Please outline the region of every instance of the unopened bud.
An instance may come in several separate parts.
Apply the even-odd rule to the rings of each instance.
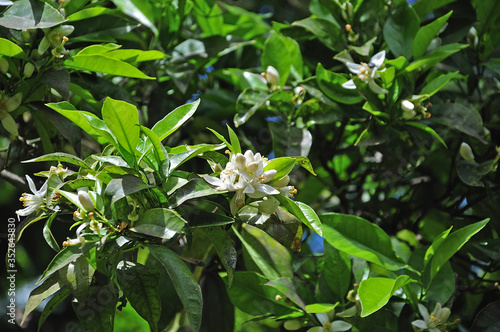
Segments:
[[[405,120],[409,120],[414,118],[416,114],[415,107],[415,105],[409,101],[407,100],[403,100],[401,103],[401,107],[403,111],[403,117]]]
[[[80,203],[84,209],[88,212],[92,211],[95,209],[94,204],[90,196],[87,192],[83,191],[79,191],[78,194],[78,198]]]
[[[470,146],[467,143],[463,142],[462,141],[459,152],[462,158],[469,161],[474,161],[475,157]]]
[[[303,327],[299,320],[288,320],[286,321],[285,321],[284,325],[283,325],[285,329],[291,331],[298,330]]]
[[[352,30],[352,26],[350,24],[346,24],[345,26],[345,30],[348,32],[350,32]]]
[[[31,77],[35,69],[35,66],[31,63],[29,62],[25,65],[23,73],[24,77],[29,78]]]
[[[4,107],[7,112],[11,112],[17,109],[20,105],[21,104],[23,95],[22,92],[19,92],[13,96],[9,98],[5,101]]]
[[[268,66],[266,70],[265,77],[267,81],[270,85],[272,90],[278,87],[280,78],[278,71],[272,66]]]
[[[7,73],[9,69],[9,65],[8,61],[4,58],[0,58],[0,71],[2,74],[6,74]]]

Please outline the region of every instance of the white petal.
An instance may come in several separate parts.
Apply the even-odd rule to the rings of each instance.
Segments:
[[[412,324],[413,325],[421,329],[426,329],[428,328],[426,322],[422,320],[415,320],[417,321],[413,321]]]
[[[246,157],[244,156],[240,153],[238,153],[235,158],[235,162],[238,169],[243,170],[245,169],[247,161]]]
[[[264,193],[268,195],[275,195],[280,193],[278,190],[273,187],[269,185],[263,184],[262,184],[257,187],[257,190]]]
[[[383,63],[385,59],[385,51],[382,51],[376,54],[371,58],[370,63],[374,64],[376,68],[380,67]]]
[[[438,316],[439,316],[442,322],[443,323],[447,321],[451,313],[450,309],[445,307],[440,312]]]
[[[36,210],[37,206],[33,205],[29,205],[29,206],[21,210],[17,210],[15,213],[20,216],[27,216],[34,212]]]
[[[331,329],[334,331],[339,331],[339,332],[343,331],[347,331],[352,328],[352,325],[346,322],[338,320],[331,323]]]
[[[429,320],[429,313],[425,306],[421,305],[423,304],[418,304],[419,311],[421,315],[424,320],[425,321]]]
[[[252,151],[251,150],[247,150],[244,155],[247,160],[249,161],[253,161],[254,159],[254,155]]]
[[[218,187],[225,187],[225,185],[223,181],[218,178],[210,176],[205,174],[204,176],[203,174],[203,179],[211,185]]]
[[[388,90],[384,89],[379,86],[372,80],[371,79],[368,83],[369,86],[371,90],[377,94],[387,94],[388,92]]]
[[[45,196],[46,192],[47,192],[48,182],[47,180],[42,186],[40,189],[37,193],[37,194],[41,196]]]
[[[251,185],[247,185],[243,191],[243,193],[247,194],[251,194],[255,192],[255,188]]]
[[[26,174],[26,178],[28,182],[29,187],[32,193],[36,194],[37,192],[36,186],[35,185],[32,179],[27,175]]]
[[[265,178],[264,183],[266,183],[272,180],[277,173],[277,170],[272,169],[264,172],[263,175]]]
[[[355,85],[353,80],[352,79],[342,84],[342,87],[346,89],[355,89],[357,88],[356,85]]]
[[[329,319],[327,314],[325,313],[316,313],[316,316],[318,320],[319,320],[322,325],[324,325],[329,322]]]
[[[346,65],[349,70],[350,71],[355,74],[359,74],[360,72],[360,67],[361,65],[355,63],[349,62],[347,62]]]

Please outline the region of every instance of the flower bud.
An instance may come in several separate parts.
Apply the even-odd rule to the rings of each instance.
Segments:
[[[23,73],[24,77],[29,78],[31,77],[35,69],[35,66],[31,63],[29,62],[25,65]]]
[[[84,209],[88,212],[92,211],[95,209],[94,204],[90,196],[87,192],[83,191],[79,191],[78,194],[78,198],[80,203]]]
[[[462,158],[469,161],[474,161],[475,158],[471,148],[467,143],[463,142],[462,141],[459,152]]]
[[[302,326],[302,324],[297,320],[287,320],[286,322],[285,320],[284,327],[285,329],[290,331],[299,330]]]
[[[403,111],[403,119],[408,120],[409,120],[414,118],[416,114],[415,109],[415,105],[409,101],[407,100],[403,100],[401,103],[401,107]]]
[[[268,66],[266,70],[266,75],[265,77],[267,81],[270,85],[272,90],[276,89],[278,87],[280,78],[278,71],[272,66]]]
[[[11,112],[17,109],[20,105],[21,104],[23,95],[22,92],[18,92],[18,93],[11,97],[6,100],[4,105],[5,109],[7,112]]]
[[[4,58],[0,58],[0,71],[2,74],[6,74],[7,73],[9,69],[9,65],[8,61]]]
[[[31,41],[31,33],[27,30],[23,30],[21,33],[21,38],[23,41],[23,42],[27,43]]]

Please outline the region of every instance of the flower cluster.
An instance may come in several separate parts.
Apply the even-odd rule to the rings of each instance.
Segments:
[[[446,330],[447,325],[447,321],[451,313],[450,309],[445,307],[443,308],[441,304],[437,303],[433,312],[430,315],[428,311],[422,304],[418,304],[419,311],[423,319],[424,320],[417,320],[412,322],[412,324],[417,331],[423,331],[438,332]]]
[[[258,203],[261,211],[268,214],[272,214],[279,205],[278,201],[270,196],[281,194],[287,197],[292,197],[297,191],[293,186],[289,186],[289,177],[285,176],[277,181],[270,183],[275,177],[278,172],[274,169],[264,170],[269,162],[267,158],[262,157],[260,153],[255,154],[248,149],[244,154],[238,153],[234,154],[230,153],[230,159],[224,170],[222,170],[219,177],[204,175],[203,178],[210,184],[216,187],[216,189],[222,191],[235,192],[230,205],[232,214],[236,215],[239,209],[245,205],[245,194],[252,198],[263,200]]]

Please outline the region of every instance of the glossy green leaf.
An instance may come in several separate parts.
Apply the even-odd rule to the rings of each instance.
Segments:
[[[91,283],[95,272],[95,270],[88,262],[85,256],[79,256],[75,261],[68,264],[64,267],[58,270],[58,276],[61,284],[67,287],[71,290],[74,297],[79,301],[85,301],[90,288]]]
[[[134,227],[130,228],[131,231],[138,233],[165,239],[169,239],[173,237],[185,226],[186,222],[176,211],[163,208],[154,208],[148,210],[135,222]]]
[[[211,186],[203,179],[191,179],[184,185],[177,189],[173,195],[170,203],[172,208],[180,205],[186,201],[192,199],[214,195],[222,193],[221,191],[215,189]]]
[[[482,180],[481,182],[482,177],[489,173],[494,169],[496,162],[495,160],[491,160],[484,162],[480,164],[474,161],[464,160],[459,160],[456,165],[457,173],[461,181],[470,186],[484,187]]]
[[[59,244],[57,242],[51,230],[50,229],[51,226],[53,221],[57,215],[57,212],[54,212],[48,219],[45,224],[43,228],[43,234],[44,238],[47,243],[54,251],[59,252],[60,250]]]
[[[484,132],[482,116],[475,108],[465,106],[460,103],[446,103],[434,108],[433,113],[433,120],[437,123],[443,124],[451,128],[476,138],[486,144],[486,141],[484,137]]]
[[[63,286],[59,283],[59,279],[58,275],[52,275],[39,286],[34,289],[31,293],[25,306],[23,315],[20,326],[23,325],[26,319],[30,313],[37,308],[39,304],[47,298],[59,291]]]
[[[341,75],[335,73],[331,71],[324,69],[320,62],[318,64],[316,70],[316,77],[317,83],[322,92],[328,97],[337,102],[345,104],[355,104],[363,101],[363,97],[359,93],[357,90],[351,89],[347,89],[341,86],[349,80]]]
[[[79,321],[83,328],[90,331],[113,332],[115,312],[119,296],[119,292],[114,282],[110,281],[107,284],[92,286],[89,291],[86,301],[80,302],[73,302],[73,308],[75,313],[79,319]],[[98,302],[99,306],[96,305]]]
[[[86,54],[82,55],[76,55],[64,61],[64,65],[68,68],[83,71],[89,71],[103,73],[112,75],[143,79],[149,79],[153,80],[156,78],[148,76],[138,69],[130,64],[104,55],[94,54]]]
[[[39,162],[50,161],[57,161],[63,163],[67,163],[71,164],[76,165],[84,169],[90,169],[90,166],[87,164],[81,159],[73,155],[68,154],[68,153],[61,152],[57,152],[55,153],[47,154],[36,158],[24,161],[22,162],[25,163]]]
[[[97,7],[85,8],[74,13],[68,16],[67,19],[70,22],[72,22],[86,19],[94,17],[101,15],[113,13],[116,10],[108,9],[110,8],[101,7],[95,6]]]
[[[10,29],[22,30],[35,29],[41,29],[53,27],[65,21],[64,17],[58,10],[47,3],[34,0],[18,0],[4,12],[2,17],[0,17],[0,25]]]
[[[23,58],[27,56],[25,54],[23,50],[23,49],[14,43],[6,39],[2,38],[0,38],[0,55],[6,56],[9,57],[19,57]]]
[[[458,76],[458,72],[453,72],[447,74],[441,75],[434,79],[424,86],[420,92],[420,94],[427,94],[430,96],[429,97],[435,94],[436,93],[447,84],[451,80]]]
[[[307,18],[293,22],[291,26],[299,26],[304,28],[309,31],[321,41],[326,46],[331,49],[335,51],[340,51],[344,45],[345,41],[343,32],[340,26],[334,21],[319,17],[309,17]]]
[[[143,181],[137,177],[132,175],[124,175],[120,177],[112,179],[107,186],[105,191],[105,195],[111,196],[111,206],[120,199],[140,191],[151,188],[151,186],[147,184]]]
[[[452,10],[445,15],[424,26],[419,29],[413,41],[412,52],[413,50],[413,58],[417,59],[424,55],[427,49],[431,42],[438,34],[446,23],[453,12]]]
[[[152,331],[158,331],[158,323],[161,313],[161,302],[159,288],[160,274],[158,270],[147,267],[137,263],[122,261],[117,265],[117,280],[120,287],[127,299],[140,316],[148,322]]]
[[[280,274],[277,270],[278,267],[272,265],[272,263],[277,263],[269,255],[273,254],[272,250],[266,250],[266,247],[262,248],[262,244],[260,243],[259,238],[257,238],[251,233],[245,238],[238,232],[233,225],[232,229],[243,245],[249,256],[252,260],[254,264],[258,267],[264,276],[269,280],[274,280],[280,278]],[[247,229],[251,232],[253,231],[253,227],[246,224],[241,225],[248,226],[244,228]],[[273,245],[280,245],[277,241],[271,246],[277,248]],[[263,235],[257,231],[255,231],[256,234],[261,235],[260,240]],[[280,272],[284,272],[283,268]],[[291,265],[290,267],[290,273],[291,271]]]
[[[435,130],[428,126],[420,122],[410,121],[408,121],[404,124],[411,126],[420,130],[426,133],[432,137],[435,140],[440,143],[446,148],[447,148],[447,146],[443,139],[435,132]]]
[[[140,128],[139,125],[139,117],[137,108],[133,105],[123,101],[113,99],[109,97],[103,102],[102,114],[103,120],[114,136],[122,147],[133,156],[135,155],[137,145],[139,141]]]
[[[264,284],[269,281],[259,274],[254,272],[244,271],[237,271],[234,275],[234,280],[231,288],[228,287],[227,291],[232,303],[240,310],[253,316],[262,316],[267,315],[271,312],[276,315],[285,314],[294,312],[294,309],[284,303],[284,301],[276,301],[276,290],[270,287],[264,286]]]
[[[448,57],[457,52],[463,49],[468,47],[470,45],[464,44],[452,43],[440,47],[436,49],[430,53],[414,61],[404,69],[409,72],[417,69],[422,67],[423,70],[427,70]]]
[[[240,142],[237,135],[229,125],[227,125],[228,130],[231,144],[232,148],[233,146],[234,153],[242,153]]]
[[[432,280],[437,274],[445,263],[473,236],[486,226],[490,219],[489,218],[481,221],[464,227],[452,233],[435,249],[435,253],[432,259],[428,265],[430,269],[430,280]]]
[[[457,0],[419,0],[419,1],[414,2],[413,7],[419,16],[422,18],[427,14],[446,5],[455,1]]]
[[[203,303],[203,300],[200,287],[194,278],[193,275],[186,265],[179,257],[176,253],[165,247],[157,245],[150,245],[148,247],[152,255],[160,262],[167,272],[183,305],[194,332],[198,332],[200,328]]]
[[[361,317],[365,317],[377,311],[387,304],[389,300],[396,291],[405,285],[413,281],[408,275],[401,275],[395,279],[383,278],[369,278],[362,281],[359,286],[358,293],[362,308]]]
[[[338,299],[344,299],[351,285],[351,262],[349,256],[345,253],[336,249],[327,242],[324,243],[325,253],[325,261],[324,274],[327,284]]]
[[[129,16],[133,18],[142,24],[147,27],[156,35],[159,33],[154,20],[155,12],[154,14],[155,9],[153,5],[148,1],[136,0],[112,0],[115,5],[124,13]]]
[[[320,219],[316,214],[313,209],[306,204],[300,202],[296,202],[287,197],[280,195],[275,196],[282,206],[286,208],[290,213],[296,217],[303,223],[308,227],[317,233],[318,235],[323,236],[323,230],[322,225]]]
[[[292,278],[288,278],[284,277],[279,279],[273,280],[266,283],[265,285],[272,287],[277,290],[298,307],[305,311],[307,310],[305,304],[298,294]]]
[[[333,213],[328,213],[320,216],[323,226],[323,233],[326,241],[339,250],[351,255],[379,265],[391,271],[395,271],[407,267],[406,263],[402,259],[396,255],[389,237],[380,227],[362,218],[356,216]]]
[[[131,62],[140,62],[158,60],[165,58],[166,55],[162,52],[155,50],[151,50],[145,51],[134,49],[119,49],[108,53],[107,52],[106,56],[117,59],[122,61]]]
[[[220,260],[227,272],[228,280],[228,286],[231,287],[233,280],[234,272],[236,268],[237,258],[237,252],[231,239],[229,235],[223,228],[219,227],[210,227],[208,228],[203,228],[206,234],[212,243],[218,255]]]
[[[279,72],[279,85],[283,87],[291,73],[297,73],[299,79],[301,78],[303,70],[303,62],[302,57],[298,43],[294,39],[280,35],[279,33],[272,31],[266,41],[264,47],[261,59],[263,69],[266,70],[267,66],[272,66]]]
[[[399,7],[390,17],[385,23],[383,31],[384,38],[395,57],[403,56],[408,59],[412,56],[412,44],[420,25],[420,20],[416,12],[410,5],[405,2],[401,2]]]
[[[41,327],[48,317],[71,293],[71,290],[67,288],[63,288],[52,297],[45,306],[39,319],[38,323],[38,327],[37,331],[40,331]]]
[[[310,304],[306,306],[306,312],[309,313],[327,313],[333,310],[337,307],[338,303],[336,304],[316,303],[312,304]]]
[[[163,119],[159,121],[153,126],[152,130],[158,137],[162,141],[174,132],[194,114],[199,105],[200,101],[199,99],[191,103],[183,105],[175,109],[164,117]]]
[[[213,151],[219,148],[219,146],[208,144],[201,144],[197,146],[190,147],[190,149],[183,152],[177,153],[170,157],[170,172],[175,170],[184,163],[193,158],[205,152],[209,151]]]

